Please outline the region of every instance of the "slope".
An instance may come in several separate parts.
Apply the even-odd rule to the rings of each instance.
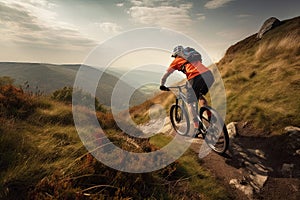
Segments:
[[[254,34],[230,47],[223,58],[217,64],[221,72],[225,86],[227,95],[227,122],[234,121],[252,122],[254,126],[263,133],[268,134],[271,132],[278,133],[282,132],[283,128],[289,125],[299,126],[300,122],[300,104],[299,103],[300,95],[299,91],[300,87],[300,77],[299,73],[300,69],[300,16],[289,20],[282,21],[280,25],[272,29],[263,35],[262,39],[258,39]]]
[[[263,35],[262,39],[258,39],[255,34],[239,42],[228,49],[223,59],[217,64],[222,74],[227,94],[227,122],[234,121],[242,122],[235,128],[240,136],[232,136],[229,150],[224,158],[215,154],[211,154],[202,159],[202,165],[211,171],[235,197],[235,199],[299,199],[299,141],[299,128],[292,127],[284,128],[291,125],[299,126],[300,118],[299,92],[300,78],[299,74],[300,64],[299,60],[300,52],[300,17],[281,22],[280,26],[274,28]],[[148,122],[150,118],[148,112],[152,105],[159,103],[168,108],[174,99],[170,92],[162,92],[161,94],[139,106],[134,107],[130,110],[131,116],[135,118],[135,122],[140,123]],[[168,136],[171,132],[171,125],[165,124],[164,130]],[[159,143],[165,138],[158,138],[154,143]],[[151,125],[154,123],[145,123]]]
[[[121,172],[110,168],[99,162],[88,153],[80,141],[73,123],[71,106],[44,96],[32,96],[25,93],[20,89],[10,85],[0,85],[0,122],[5,125],[0,127],[0,199],[7,199],[183,199],[229,199],[229,195],[208,172],[199,165],[199,161],[189,155],[185,155],[179,160],[160,170],[149,173],[139,174]],[[150,144],[148,140],[130,138],[116,127],[113,119],[110,113],[97,112],[99,124],[105,124],[105,131],[111,142],[128,151],[137,152],[145,152],[154,151],[158,148]],[[82,112],[88,111],[82,108]]]

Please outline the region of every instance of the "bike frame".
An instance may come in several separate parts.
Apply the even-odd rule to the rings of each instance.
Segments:
[[[185,94],[182,90],[182,88],[186,88],[188,86],[184,85],[180,85],[180,86],[167,87],[170,89],[178,89],[178,95],[176,95],[176,105],[179,105],[179,101],[182,100],[181,105],[181,107],[187,111],[189,111],[186,109],[185,104],[188,104],[186,95]],[[198,110],[199,109],[198,102],[196,102],[196,108],[195,108],[197,115],[197,119],[199,123],[199,128],[201,127],[206,129],[206,128],[201,119],[199,115],[199,114],[203,112],[200,110],[202,109]],[[178,112],[177,111],[177,106],[175,111],[177,115]],[[177,120],[179,116],[176,116],[176,120]],[[206,107],[205,105],[204,107]],[[186,112],[188,113],[190,112]],[[181,115],[180,117],[182,117]]]
[[[181,106],[183,109],[187,109],[185,107],[185,103],[187,103],[187,99],[186,96],[182,90],[182,88],[187,87],[184,85],[179,85],[181,86],[167,87],[170,88],[178,89],[178,95],[176,95],[176,105],[179,105],[181,99]],[[178,110],[177,111],[178,107],[174,108],[176,109],[175,111],[176,115],[175,117],[178,122],[179,120],[180,119],[184,116],[177,116]],[[183,114],[184,113],[180,114],[183,115]]]
[[[187,87],[184,85],[180,85],[182,86],[167,87],[170,88],[178,89],[178,97],[176,94],[176,105],[180,104],[179,103],[179,100],[182,100],[182,104],[181,104],[183,107],[185,102],[187,105],[187,98],[183,91],[182,90],[183,87]]]
[[[209,106],[204,106],[199,109],[198,101],[196,103],[195,108],[196,112],[197,120],[199,124],[199,130],[203,138],[211,149],[212,149],[219,154],[223,154],[228,148],[229,142],[229,138],[227,129],[223,120],[219,115],[217,111]],[[173,127],[178,134],[183,135],[189,134],[188,133],[190,126],[189,114],[190,114],[189,110],[185,107],[185,104],[188,104],[186,95],[181,88],[186,88],[186,85],[177,86],[169,87],[165,90],[170,92],[170,88],[178,89],[178,94],[176,94],[176,104],[172,106],[170,112],[171,120]],[[174,119],[178,124],[183,118],[186,114],[187,124],[188,128],[183,133],[176,128],[174,124]],[[209,111],[211,114],[209,117],[207,112],[207,116],[203,116],[205,111]],[[178,108],[180,108],[185,111],[180,113],[180,117],[178,112]],[[173,115],[174,107],[175,105],[175,116]],[[219,144],[222,146],[219,148]],[[208,123],[207,125],[206,120]]]

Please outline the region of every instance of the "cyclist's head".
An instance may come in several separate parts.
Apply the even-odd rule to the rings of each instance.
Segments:
[[[183,50],[184,50],[183,46],[179,45],[174,48],[171,56],[173,57],[182,56],[183,54]]]

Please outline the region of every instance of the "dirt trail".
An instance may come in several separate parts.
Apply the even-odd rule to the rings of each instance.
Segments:
[[[215,175],[233,195],[234,199],[276,199],[280,200],[283,199],[296,200],[300,199],[300,157],[299,153],[300,145],[300,134],[299,130],[295,130],[289,131],[285,134],[280,136],[266,137],[259,137],[258,134],[249,133],[250,129],[248,128],[241,128],[241,125],[239,128],[239,135],[231,138],[230,143],[230,148],[224,156],[217,155],[216,153],[211,153],[203,159],[204,163],[203,165]]]
[[[294,200],[300,200],[300,130],[295,130],[289,131],[285,134],[280,136],[266,137],[258,137],[258,134],[249,133],[250,129],[246,127],[239,127],[239,135],[231,138],[229,150],[222,156],[211,151],[208,155],[203,158],[198,158],[203,160],[203,166],[209,170],[216,178],[230,193],[233,199],[241,200],[246,199],[266,199],[279,200],[283,199]],[[202,138],[191,139],[192,144],[191,147],[198,155],[199,149],[203,142]],[[163,133],[168,134],[174,134],[168,119],[163,129],[159,130]],[[159,124],[151,122],[148,127],[154,124]]]

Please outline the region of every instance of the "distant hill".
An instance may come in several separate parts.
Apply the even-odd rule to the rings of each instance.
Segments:
[[[78,64],[74,65],[58,65],[39,63],[24,63],[6,62],[2,62],[0,65],[0,76],[8,76],[14,79],[16,84],[21,86],[26,89],[26,85],[29,85],[28,89],[34,93],[38,92],[40,93],[49,94],[53,92],[58,89],[62,88],[66,86],[73,86],[76,74],[81,65]],[[111,99],[111,95],[115,85],[119,80],[119,78],[105,71],[102,76],[98,85],[97,93],[100,103],[110,107]],[[137,90],[134,94],[130,103],[133,105],[143,102],[146,98],[145,93]],[[121,84],[127,88],[133,87],[124,82],[125,83]]]
[[[254,34],[230,47],[223,58],[217,64],[221,72],[225,86],[227,95],[227,121],[234,121],[253,122],[254,127],[261,128],[264,133],[274,132],[279,133],[285,127],[289,125],[300,126],[300,91],[300,17],[295,18],[283,21],[277,26],[268,31],[260,39]]]
[[[66,86],[72,86],[73,84],[76,73],[80,66],[81,65],[56,65],[37,63],[23,63],[5,62],[0,64],[0,76],[8,76],[14,78],[17,84],[24,86],[24,83],[27,82],[32,90],[38,88],[42,91],[46,93],[50,93],[59,88]]]
[[[166,68],[160,66],[156,66],[155,65],[151,66],[145,66],[144,68],[138,69],[132,69],[128,70],[120,68],[121,69],[115,68],[109,68],[106,72],[117,77],[120,77],[125,75],[125,79],[128,84],[132,84],[132,86],[134,86],[138,83],[149,82],[156,83],[160,83],[161,78],[164,73],[165,73],[166,69]],[[168,78],[167,84],[170,85],[177,83],[181,80],[185,78],[184,74],[176,71]]]

